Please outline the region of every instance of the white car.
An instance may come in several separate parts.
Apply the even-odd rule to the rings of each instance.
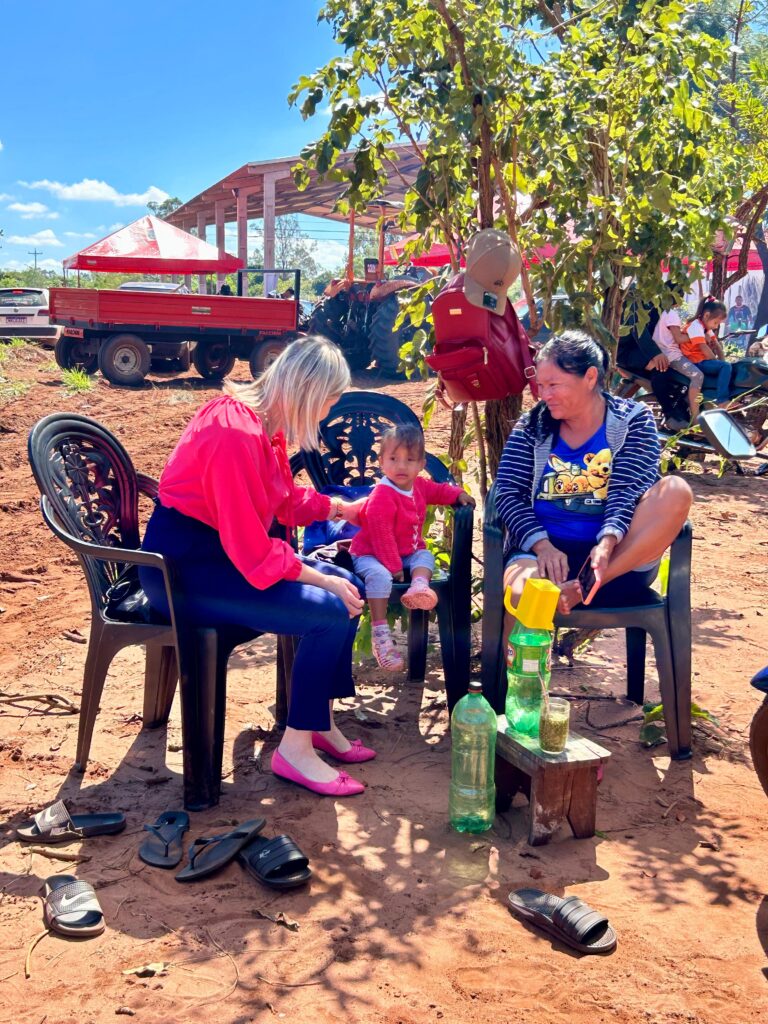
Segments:
[[[26,287],[2,287],[0,291],[0,336],[45,337],[55,338],[58,329],[49,322],[49,294],[47,289]]]

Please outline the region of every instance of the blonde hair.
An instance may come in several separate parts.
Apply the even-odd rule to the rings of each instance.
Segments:
[[[225,381],[224,392],[251,407],[268,420],[268,427],[271,432],[282,430],[288,443],[307,449],[318,449],[318,427],[324,406],[331,397],[340,395],[349,387],[351,378],[348,365],[340,349],[333,343],[316,335],[291,342],[255,382],[244,386]]]

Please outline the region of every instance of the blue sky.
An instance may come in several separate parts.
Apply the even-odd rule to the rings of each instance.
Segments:
[[[305,123],[296,109],[290,109],[285,99],[292,85],[338,52],[327,25],[316,23],[321,0],[265,0],[231,5],[191,0],[133,0],[125,4],[97,0],[37,0],[33,16],[18,19],[26,30],[16,46],[3,45],[3,78],[15,97],[0,117],[0,267],[19,268],[33,263],[28,250],[42,250],[37,265],[60,271],[60,259],[144,213],[147,200],[176,194],[184,201],[247,161],[294,155],[323,129],[321,115]],[[326,265],[337,266],[344,251],[344,225],[314,222],[306,230],[318,239],[317,258]]]

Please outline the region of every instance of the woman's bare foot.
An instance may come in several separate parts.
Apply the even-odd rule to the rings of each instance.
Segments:
[[[560,585],[560,597],[558,603],[558,610],[561,614],[566,615],[570,613],[572,609],[583,601],[583,596],[581,587],[578,580],[571,580]]]

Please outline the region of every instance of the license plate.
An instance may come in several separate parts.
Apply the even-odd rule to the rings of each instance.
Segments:
[[[8,315],[6,318],[6,322],[9,324],[18,324],[27,323],[29,318],[26,316],[20,316]]]

